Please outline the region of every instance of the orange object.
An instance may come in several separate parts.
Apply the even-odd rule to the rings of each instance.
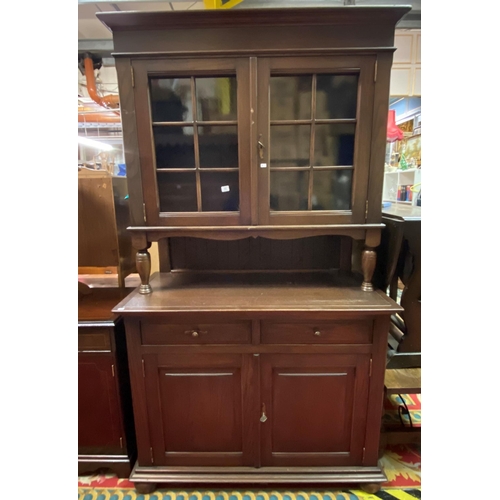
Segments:
[[[86,80],[87,84],[87,88],[89,95],[95,102],[104,107],[110,109],[114,109],[119,107],[119,96],[110,94],[102,97],[97,94],[94,71],[93,62],[92,57],[85,57],[84,62]]]
[[[121,118],[115,114],[101,113],[95,112],[97,113],[93,113],[79,114],[78,117],[78,122],[92,122],[113,123],[121,123]]]

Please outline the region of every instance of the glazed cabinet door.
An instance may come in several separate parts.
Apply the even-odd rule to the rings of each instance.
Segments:
[[[262,466],[308,466],[361,465],[365,436],[369,378],[369,355],[305,354],[267,354],[261,356],[261,416]]]
[[[251,466],[256,464],[257,444],[254,436],[258,429],[257,401],[254,395],[257,385],[251,380],[257,378],[253,355],[229,354],[193,354],[144,355],[146,393],[153,465],[199,466]]]
[[[79,353],[78,364],[78,446],[79,454],[100,454],[105,455],[122,453],[124,444],[123,437],[122,415],[120,407],[120,399],[116,377],[116,370],[114,356],[106,354]]]
[[[146,224],[166,226],[211,226],[248,224],[250,219],[250,194],[246,188],[250,183],[249,149],[250,145],[249,64],[247,59],[175,59],[137,60],[133,62],[135,109]]]
[[[319,224],[364,223],[369,170],[374,89],[375,56],[332,56],[328,57],[314,57],[260,58],[258,62],[258,124],[257,128],[259,163],[258,169],[259,187],[259,224]]]

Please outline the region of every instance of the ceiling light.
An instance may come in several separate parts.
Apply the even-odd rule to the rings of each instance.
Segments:
[[[78,141],[79,143],[89,147],[106,151],[111,151],[109,150],[115,149],[111,145],[90,139],[86,137],[80,136],[78,136]]]

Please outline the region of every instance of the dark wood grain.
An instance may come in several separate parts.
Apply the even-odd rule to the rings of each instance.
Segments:
[[[243,270],[267,270],[271,271],[288,270],[325,270],[338,269],[340,265],[340,237],[330,236],[319,236],[306,239],[278,240],[266,240],[262,238],[246,238],[241,240],[229,241],[208,240],[193,238],[172,238],[170,242],[172,270],[216,270],[220,271]]]
[[[197,26],[214,27],[256,25],[289,26],[326,25],[353,25],[357,27],[364,24],[372,26],[374,17],[385,28],[395,25],[398,20],[412,8],[408,5],[396,7],[374,6],[358,6],[354,9],[350,8],[334,7],[280,9],[272,8],[267,8],[260,11],[251,9],[223,10],[196,12],[177,11],[171,12],[162,11],[154,12],[124,12],[119,14],[112,12],[100,12],[95,15],[111,30],[115,32],[122,30],[158,29],[163,30],[167,28],[174,29],[191,28]]]
[[[359,287],[359,279],[353,276],[342,275],[335,273],[307,273],[274,275],[259,273],[229,275],[229,274],[178,273],[166,274],[159,273],[153,276],[151,282],[154,292],[149,296],[144,296],[135,291],[112,310],[125,316],[146,314],[155,315],[167,312],[212,311],[228,312],[230,311],[241,312],[285,311],[289,312],[320,311],[370,312],[385,315],[403,310],[388,297],[378,292],[363,293]]]
[[[365,415],[354,415],[355,398],[364,398],[363,391],[354,392],[355,377],[359,377],[354,367],[357,363],[356,358],[348,355],[336,357],[332,355],[303,355],[263,355],[261,361],[262,400],[266,408],[267,420],[262,423],[262,440],[263,465],[272,466],[323,465],[344,465],[355,464],[362,454],[361,443],[357,442],[357,449],[353,447],[351,429],[354,419],[356,419],[355,429],[365,428],[363,422]],[[367,378],[367,369],[363,375]]]
[[[130,58],[115,59],[120,100],[121,116],[123,137],[123,141],[126,146],[124,149],[124,153],[127,170],[126,174],[130,200],[129,208],[130,218],[131,225],[139,225],[144,223],[142,184],[141,165],[141,161],[139,156],[137,130],[136,113],[134,91],[132,80],[132,67]]]
[[[370,320],[360,320],[358,321],[342,321],[332,322],[318,321],[311,323],[293,322],[295,323],[262,322],[262,343],[267,344],[318,344],[343,343],[350,344],[365,343],[370,344],[372,340],[372,325]]]
[[[179,345],[183,344],[187,345],[206,344],[242,344],[251,342],[251,322],[247,321],[232,323],[204,324],[206,323],[165,324],[162,322],[153,322],[143,321],[141,324],[141,331],[142,343],[145,345]]]

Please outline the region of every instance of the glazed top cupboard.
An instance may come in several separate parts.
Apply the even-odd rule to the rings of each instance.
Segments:
[[[164,12],[141,12],[97,13],[98,18],[112,30],[119,85],[134,244],[143,257],[150,241],[176,235],[223,239],[263,236],[273,238],[292,238],[315,235],[338,234],[365,240],[369,249],[377,246],[380,238],[382,189],[390,74],[396,23],[410,7],[338,7],[321,8]]]

